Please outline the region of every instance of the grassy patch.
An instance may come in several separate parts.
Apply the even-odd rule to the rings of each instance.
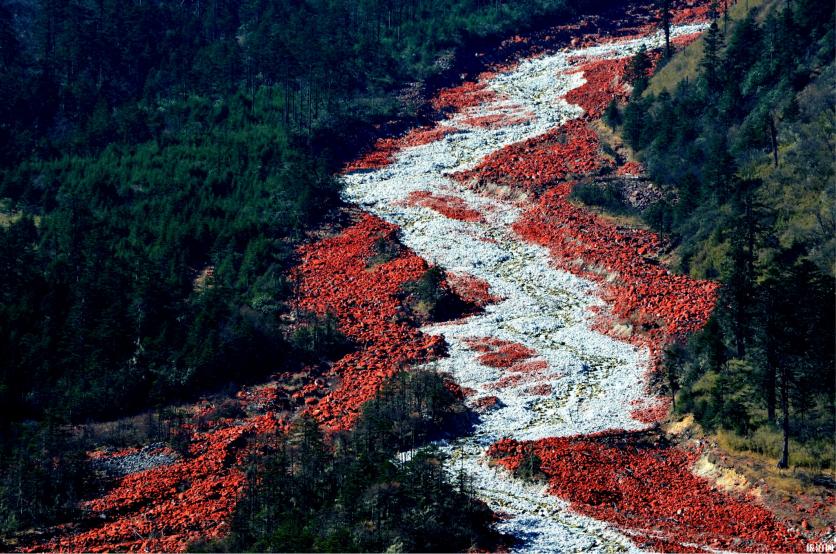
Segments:
[[[574,186],[570,194],[570,199],[578,201],[587,206],[595,206],[614,214],[627,214],[635,212],[626,202],[621,190],[617,184],[613,183],[580,183]]]
[[[740,435],[731,431],[721,430],[717,433],[718,444],[725,450],[738,453],[745,452],[760,454],[774,460],[780,458],[782,447],[782,434],[780,430],[767,426],[761,426],[746,436]],[[801,442],[791,437],[789,443],[790,463],[791,467],[798,467],[815,470],[826,470],[836,468],[836,453],[833,442],[825,439],[813,439]]]
[[[696,79],[704,49],[704,40],[700,38],[681,50],[665,65],[658,70],[651,78],[644,95],[657,95],[665,90],[673,94],[680,81]],[[729,27],[735,22],[745,18],[750,9],[758,9],[757,19],[761,21],[768,11],[778,2],[775,0],[746,0],[732,5],[729,9]],[[723,29],[723,19],[721,16],[719,23],[721,30]]]

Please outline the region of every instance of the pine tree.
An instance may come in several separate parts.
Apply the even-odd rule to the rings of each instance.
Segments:
[[[671,0],[660,0],[660,24],[665,36],[665,57],[669,59],[672,55],[671,39],[670,41],[672,19],[671,6]]]
[[[633,85],[634,89],[639,89],[638,91],[634,90],[634,95],[639,94],[646,88],[648,75],[652,67],[652,63],[648,54],[645,46],[642,46],[632,58],[627,68],[625,77],[627,81]]]
[[[720,77],[720,54],[723,48],[723,38],[716,21],[713,21],[710,26],[705,36],[704,43],[704,56],[701,65],[702,72],[709,94],[714,94],[718,92],[721,86]]]

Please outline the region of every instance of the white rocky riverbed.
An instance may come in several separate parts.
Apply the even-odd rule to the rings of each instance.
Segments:
[[[610,429],[640,429],[646,426],[629,415],[646,396],[643,377],[648,367],[648,352],[592,330],[593,306],[604,307],[594,283],[553,267],[545,248],[522,242],[511,229],[526,203],[475,194],[445,175],[474,167],[485,156],[508,145],[538,136],[583,113],[580,107],[566,103],[565,94],[584,83],[582,74],[574,71],[581,60],[627,57],[644,45],[651,49],[662,45],[661,33],[643,38],[560,52],[521,62],[513,71],[495,76],[487,83],[500,99],[439,123],[462,130],[432,143],[402,150],[391,165],[379,170],[354,172],[345,176],[344,199],[400,227],[402,242],[428,261],[454,273],[469,274],[489,282],[492,293],[504,299],[487,307],[483,313],[460,321],[425,327],[426,333],[443,335],[449,346],[449,356],[435,363],[439,369],[453,375],[460,385],[477,391],[468,401],[495,395],[500,401],[499,408],[483,413],[474,433],[442,447],[451,455],[450,471],[464,471],[472,478],[477,495],[505,518],[497,527],[520,538],[522,551],[635,550],[629,538],[608,525],[571,511],[565,502],[548,494],[544,487],[525,483],[486,463],[484,453],[488,446],[504,436],[520,440],[593,433]],[[481,364],[464,339],[484,337],[497,338],[525,345],[547,362],[547,369],[531,374],[525,382],[499,387],[495,384],[509,372]],[[416,190],[458,197],[485,216],[482,222],[466,222],[450,219],[431,209],[406,204],[407,197]],[[476,128],[462,123],[464,118],[509,112],[534,114],[530,121],[496,129]],[[673,37],[702,30],[700,24],[674,28]],[[550,394],[534,394],[529,390],[534,384],[550,384]]]

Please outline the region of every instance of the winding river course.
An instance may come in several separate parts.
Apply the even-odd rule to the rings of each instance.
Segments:
[[[445,120],[399,139],[379,141],[377,150],[347,168],[343,198],[398,228],[401,241],[418,256],[458,277],[450,283],[477,284],[493,298],[482,313],[454,322],[424,327],[423,333],[444,337],[448,355],[430,363],[453,377],[482,415],[473,434],[442,446],[452,457],[451,471],[468,473],[478,495],[502,516],[499,528],[522,539],[523,551],[635,550],[641,547],[683,550],[710,548],[757,550],[798,548],[792,537],[766,513],[724,496],[687,473],[694,456],[658,446],[642,487],[662,489],[661,497],[676,497],[678,483],[686,489],[674,510],[711,511],[659,526],[654,518],[633,522],[594,508],[595,501],[575,510],[576,494],[564,483],[545,488],[525,482],[486,462],[490,453],[512,468],[522,440],[539,449],[547,476],[573,480],[572,470],[559,477],[560,462],[549,463],[548,448],[587,446],[591,457],[607,449],[606,439],[647,428],[666,414],[668,403],[649,394],[646,381],[666,340],[699,328],[711,313],[716,286],[675,277],[644,260],[643,253],[659,245],[651,234],[620,229],[568,204],[569,178],[609,171],[629,175],[636,165],[609,168],[588,125],[613,97],[625,94],[624,72],[628,59],[643,47],[653,52],[663,46],[663,35],[650,27],[643,35],[611,39],[525,59],[437,96],[435,106],[453,108]],[[685,43],[706,27],[702,22],[674,26],[671,37]],[[607,470],[613,473],[643,462],[648,452],[629,446],[633,458]],[[643,317],[655,322],[655,334],[630,329]],[[630,514],[626,492],[620,491],[613,511]],[[548,445],[552,437],[576,437],[573,441]],[[590,434],[604,444],[579,438]],[[761,520],[744,521],[754,511]],[[636,502],[653,502],[646,494]]]
[[[432,104],[447,117],[398,138],[380,139],[373,150],[345,168],[344,199],[367,212],[338,235],[302,246],[297,274],[300,309],[337,315],[341,330],[361,347],[342,358],[324,375],[296,374],[305,385],[289,389],[290,375],[238,393],[246,418],[207,418],[215,408],[209,401],[194,406],[188,457],[180,456],[164,445],[92,451],[90,457],[116,480],[103,496],[83,502],[84,520],[60,527],[29,551],[185,550],[191,542],[224,536],[244,484],[248,438],[286,429],[298,404],[331,430],[351,427],[363,403],[375,395],[384,381],[404,366],[429,364],[450,375],[454,386],[481,417],[470,435],[439,445],[451,456],[450,472],[466,472],[476,493],[499,515],[497,528],[518,537],[523,551],[789,551],[803,548],[802,539],[751,498],[726,494],[690,471],[701,451],[670,444],[648,428],[668,415],[669,403],[648,388],[666,343],[699,329],[710,317],[718,285],[672,274],[652,260],[661,243],[652,232],[621,228],[567,201],[574,181],[590,177],[633,179],[642,168],[634,162],[621,163],[604,154],[593,126],[611,100],[628,96],[625,74],[630,58],[644,46],[656,60],[664,38],[653,24],[616,30],[619,37],[585,34],[578,24],[555,29],[562,36],[573,35],[571,46],[544,51],[481,74],[478,79],[438,93]],[[403,316],[400,286],[421,276],[432,263],[446,270],[451,288],[484,309],[468,318],[418,329]],[[673,42],[680,45],[695,39],[705,27],[706,2],[674,12]],[[539,485],[514,477],[512,472],[535,453],[548,483]],[[380,240],[397,240],[407,247],[370,266]]]

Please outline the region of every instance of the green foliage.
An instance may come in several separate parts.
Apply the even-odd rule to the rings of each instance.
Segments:
[[[25,424],[0,429],[0,455],[3,471],[0,475],[0,546],[4,544],[2,539],[18,529],[64,521],[66,517],[77,513],[77,505],[91,485],[82,443],[61,430],[51,422],[40,424],[29,422]],[[9,546],[3,550],[13,550]]]
[[[541,469],[542,463],[542,459],[535,453],[533,446],[529,445],[523,453],[521,462],[515,473],[515,475],[523,479],[531,481],[546,481],[546,476]]]
[[[652,67],[652,62],[648,54],[645,46],[642,46],[630,61],[625,74],[625,79],[636,88],[640,89],[637,94],[646,88],[650,70]]]
[[[625,110],[623,135],[638,152],[653,178],[671,189],[671,196],[642,215],[657,230],[671,234],[678,249],[680,268],[696,277],[718,279],[723,285],[713,321],[686,344],[669,372],[678,389],[677,409],[694,413],[698,421],[709,429],[728,429],[747,441],[772,432],[784,418],[795,445],[809,453],[821,451],[813,446],[831,434],[834,415],[834,282],[836,258],[834,244],[836,193],[832,187],[836,101],[834,89],[833,6],[807,1],[776,8],[759,19],[754,10],[724,31],[715,21],[705,35],[698,79],[681,81],[672,94],[634,96]]]
[[[395,259],[400,256],[402,249],[400,243],[392,238],[382,237],[373,244],[374,251],[373,255],[369,258],[367,265],[370,268],[384,264]]]
[[[173,403],[302,362],[315,363],[349,348],[331,318],[293,320],[286,302],[292,291],[288,276],[298,242],[338,200],[334,171],[377,133],[375,125],[398,115],[414,115],[416,104],[400,105],[404,84],[435,77],[447,68],[450,55],[470,41],[517,31],[568,12],[584,0],[529,0],[505,2],[419,0],[415,2],[306,0],[235,0],[226,2],[0,1],[0,262],[0,427],[3,431],[0,475],[20,478],[27,486],[0,490],[3,532],[50,522],[53,513],[70,510],[75,468],[52,480],[18,462],[22,455],[40,459],[20,430],[32,419],[37,427],[111,418]],[[284,535],[306,537],[289,522]]]
[[[314,421],[305,417],[297,422],[286,438],[277,438],[264,445],[266,454],[254,459],[249,474],[249,486],[236,512],[230,537],[218,544],[193,546],[201,551],[413,551],[422,552],[466,550],[474,546],[489,547],[496,538],[489,529],[491,514],[485,505],[475,500],[465,481],[453,484],[448,480],[443,455],[431,449],[414,449],[443,428],[448,418],[455,417],[463,408],[445,388],[439,375],[431,372],[399,373],[365,408],[355,430],[334,438],[333,444],[328,444]]]
[[[241,379],[265,374],[281,363],[283,344],[277,311],[289,291],[284,274],[292,262],[288,245],[335,199],[336,187],[326,172],[290,149],[288,136],[266,120],[227,125],[192,136],[184,133],[163,147],[153,142],[130,148],[112,145],[97,157],[66,157],[53,161],[29,161],[6,173],[1,188],[23,202],[44,205],[39,227],[26,217],[0,233],[0,248],[9,249],[2,262],[9,265],[0,277],[4,296],[0,336],[9,353],[1,362],[6,390],[19,416],[40,414],[50,403],[62,405],[70,419],[111,416],[142,408],[148,396],[162,403],[226,382],[229,366],[239,367]],[[228,106],[231,117],[237,120],[246,106],[239,101]],[[32,182],[45,183],[41,188],[26,186]]]
[[[603,209],[610,213],[619,214],[631,213],[634,211],[626,202],[619,186],[611,183],[578,183],[572,189],[570,196],[571,199],[579,201],[588,206],[595,206]]]
[[[293,330],[290,337],[290,344],[299,355],[307,362],[316,362],[322,360],[331,360],[339,358],[350,350],[351,344],[348,338],[339,331],[337,318],[330,313],[323,317],[318,317],[313,314],[305,314],[299,318],[299,323]]]
[[[386,383],[378,396],[371,400],[364,406],[362,415],[353,432],[354,437],[372,451],[387,453],[413,450],[439,434],[443,430],[450,432],[462,425],[467,425],[467,419],[463,407],[447,388],[438,374],[426,371],[402,371]]]
[[[754,452],[774,459],[780,457],[782,448],[782,433],[776,428],[769,426],[762,426],[747,436],[743,436],[727,431],[721,431],[718,436],[720,444],[725,448],[735,451]],[[821,471],[832,470],[836,465],[836,449],[830,437],[824,437],[801,442],[790,438],[790,448],[792,465]]]
[[[419,320],[430,321],[442,321],[457,317],[463,312],[466,307],[462,301],[450,291],[448,286],[444,286],[445,274],[439,267],[433,266],[415,281],[407,282],[401,287],[401,291],[405,298],[405,304],[409,309]]]
[[[622,116],[616,99],[613,99],[608,105],[603,115],[604,120],[610,128],[614,129],[622,124]]]

